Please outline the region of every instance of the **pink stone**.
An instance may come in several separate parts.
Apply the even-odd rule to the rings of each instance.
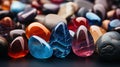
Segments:
[[[79,26],[84,25],[88,30],[90,28],[89,24],[86,18],[82,17],[76,17],[78,18],[73,18],[68,24],[68,29],[73,31],[76,32]]]
[[[72,42],[72,49],[75,55],[76,54],[78,56],[82,57],[86,57],[91,56],[94,52],[95,49],[93,37],[92,36],[85,26],[81,25],[78,29],[77,32],[76,32]]]

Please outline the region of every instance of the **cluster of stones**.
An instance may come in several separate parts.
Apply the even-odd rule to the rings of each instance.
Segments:
[[[30,53],[34,58],[41,59],[46,59],[51,57],[54,56],[58,58],[64,58],[66,57],[72,52],[76,55],[80,57],[87,57],[91,56],[95,53],[98,53],[101,57],[105,57],[109,58],[114,57],[116,58],[120,56],[120,27],[120,8],[119,10],[120,5],[116,3],[118,0],[113,1],[111,0],[110,1],[104,0],[52,0],[25,0],[27,1],[21,0],[17,1],[11,0],[1,0],[0,7],[0,56],[9,54],[8,55],[12,58],[20,58],[24,57]]]

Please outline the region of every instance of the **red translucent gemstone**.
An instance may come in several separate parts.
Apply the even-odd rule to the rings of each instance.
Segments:
[[[13,58],[21,58],[27,55],[28,53],[28,49],[27,38],[21,37],[23,36],[19,36],[13,40],[9,46],[8,53],[9,56]]]
[[[76,30],[77,30],[79,26],[84,25],[88,30],[90,28],[89,24],[86,18],[82,17],[76,17],[78,18],[73,18],[68,24],[68,29],[73,31],[76,32]]]
[[[54,3],[59,4],[65,1],[63,0],[49,0]]]
[[[75,55],[76,54],[78,56],[82,57],[86,57],[91,56],[94,52],[95,48],[94,44],[94,40],[93,40],[92,36],[85,26],[81,25],[78,29],[77,32],[76,32],[72,42],[72,49]]]

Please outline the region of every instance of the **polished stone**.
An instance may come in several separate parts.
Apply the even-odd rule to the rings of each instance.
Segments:
[[[101,26],[102,25],[101,18],[97,15],[95,13],[89,12],[87,14],[86,12],[86,17],[88,20],[90,25],[96,25]]]
[[[95,48],[94,41],[92,36],[85,26],[81,25],[78,29],[74,36],[72,43],[72,49],[75,55],[82,57],[86,57],[91,56],[94,52]]]
[[[90,26],[90,32],[94,40],[94,44],[96,44],[96,42],[99,38],[101,36],[106,33],[106,30],[101,27],[95,25],[91,25],[93,26]]]
[[[60,8],[58,12],[58,15],[61,16],[61,17],[66,19],[67,18],[75,13],[76,10],[77,12],[78,7],[76,3],[72,2],[70,2],[60,5]]]
[[[71,30],[75,32],[77,31],[75,30],[77,30],[79,26],[83,25],[86,26],[87,30],[88,28],[89,30],[90,26],[87,19],[83,17],[79,17],[75,18],[71,19],[71,20],[67,25],[69,30]]]
[[[38,22],[34,22],[29,25],[28,26],[26,29],[26,36],[28,39],[32,36],[35,35],[40,37],[47,41],[49,41],[50,35],[50,31],[42,24]]]
[[[23,3],[19,1],[13,1],[10,8],[10,11],[16,14],[24,10],[26,5]]]
[[[13,29],[15,30],[11,30],[9,33],[9,40],[11,41],[15,39],[16,37],[21,36],[25,37],[25,31],[21,29]]]
[[[55,27],[52,31],[50,39],[50,46],[52,47],[54,51],[53,50],[53,55],[59,58],[64,58],[70,53],[71,47],[71,39],[72,41],[71,36],[65,23],[63,22],[61,22],[56,26]]]
[[[33,35],[34,36],[31,36],[28,42],[28,47],[31,55],[36,58],[39,59],[46,59],[51,57],[53,53],[53,50],[47,42],[43,39],[37,36]]]
[[[120,20],[119,19],[115,19],[111,21],[108,25],[108,29],[109,31],[112,30],[117,27],[120,27]]]
[[[102,57],[105,57],[105,59],[113,60],[115,58],[119,58],[120,56],[120,48],[119,50],[120,46],[120,34],[118,32],[112,31],[110,32],[108,32],[101,36],[98,40],[96,44],[97,46],[96,45],[97,49],[98,54]]]
[[[26,7],[24,11],[18,13],[17,16],[18,21],[24,24],[27,24],[34,20],[35,16],[36,18],[37,13],[37,9],[29,7]]]
[[[3,37],[7,37],[10,30],[12,30],[16,27],[14,27],[14,23],[10,17],[4,17],[4,18],[0,20],[0,33]]]
[[[23,36],[19,36],[16,38],[10,43],[8,51],[8,55],[12,58],[17,58],[15,59],[25,57],[28,53],[28,47],[27,38],[21,37]]]
[[[48,28],[51,30],[61,21],[63,21],[66,25],[67,23],[66,19],[65,19],[58,15],[54,14],[48,14],[47,16],[46,14],[45,21],[43,24]]]

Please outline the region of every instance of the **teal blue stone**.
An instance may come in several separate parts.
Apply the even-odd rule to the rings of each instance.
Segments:
[[[102,22],[100,21],[102,21],[100,17],[94,13],[90,12],[87,12],[85,17],[87,18],[90,25],[96,25],[101,26],[102,24]]]
[[[28,47],[31,55],[36,58],[39,59],[46,59],[51,57],[53,53],[53,50],[50,46],[46,41],[39,37],[34,35],[35,36],[30,37],[29,41],[28,42]]]
[[[11,7],[10,11],[14,13],[15,14],[16,14],[24,10],[26,5],[24,3],[17,1],[13,1],[12,5],[11,3]]]
[[[53,55],[59,58],[64,58],[69,54],[71,49],[71,45],[72,39],[68,29],[65,23],[63,22],[59,22],[57,25],[57,27],[56,25],[52,31],[50,39],[50,45],[53,49]]]

